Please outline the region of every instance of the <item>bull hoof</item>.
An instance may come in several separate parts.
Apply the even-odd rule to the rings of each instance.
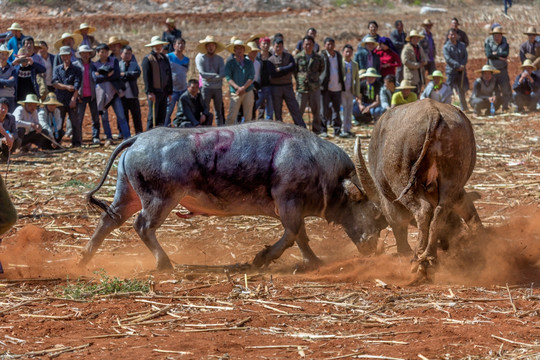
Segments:
[[[174,268],[172,264],[168,258],[164,259],[166,260],[162,260],[158,261],[157,266],[157,270],[160,271],[172,271]]]
[[[92,257],[92,255],[87,252],[82,252],[81,255],[81,257],[77,264],[77,267],[82,268],[86,267],[90,261]]]
[[[272,260],[268,259],[268,255],[271,249],[271,246],[267,245],[266,245],[264,249],[262,250],[257,254],[252,262],[252,266],[257,269],[268,266]]]

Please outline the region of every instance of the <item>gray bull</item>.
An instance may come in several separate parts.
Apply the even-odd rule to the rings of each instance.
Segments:
[[[355,171],[354,164],[344,151],[335,145],[319,138],[307,130],[296,126],[270,122],[260,122],[228,127],[214,128],[179,129],[159,128],[126,140],[115,149],[110,158],[100,184],[86,196],[89,203],[104,210],[95,232],[83,251],[82,265],[89,261],[107,235],[140,210],[133,227],[155,257],[158,269],[172,268],[171,262],[157,241],[155,232],[178,203],[190,211],[189,216],[198,215],[212,216],[262,215],[280,218],[285,231],[281,239],[272,246],[268,246],[255,256],[252,264],[257,267],[266,266],[296,242],[306,262],[314,264],[320,262],[309,246],[304,221],[305,216],[317,216],[341,225],[361,251],[361,244],[376,238],[386,222],[379,210],[354,183]],[[111,205],[92,197],[103,184],[117,155],[127,149],[119,158],[117,184],[114,199]]]
[[[369,198],[380,204],[383,212],[395,235],[398,253],[406,253],[411,251],[407,238],[407,228],[410,221],[415,219],[419,233],[419,241],[415,256],[421,271],[425,270],[427,265],[436,259],[438,240],[444,239],[451,234],[449,227],[458,224],[462,218],[473,232],[482,228],[482,224],[472,201],[472,196],[467,196],[464,187],[472,173],[476,159],[476,148],[473,130],[470,122],[464,114],[455,107],[427,99],[421,101],[396,107],[384,114],[374,128],[369,146],[369,162],[371,177],[367,170],[357,142],[354,156],[363,187]]]

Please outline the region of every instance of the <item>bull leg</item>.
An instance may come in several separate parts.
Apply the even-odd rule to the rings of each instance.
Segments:
[[[413,214],[415,218],[417,224],[418,232],[418,244],[415,253],[415,257],[419,256],[420,254],[424,253],[428,245],[430,237],[430,225],[432,221],[433,215],[433,207],[427,200],[423,199],[419,199],[415,201],[412,201],[408,207]]]
[[[469,196],[464,195],[458,205],[454,207],[454,210],[467,224],[472,233],[475,234],[483,230],[484,228],[473,202]]]
[[[444,229],[444,223],[448,216],[449,211],[446,206],[438,205],[435,209],[433,213],[433,217],[429,229],[429,235],[427,245],[424,252],[420,255],[418,261],[421,262],[431,262],[437,258],[437,248],[439,235],[442,229]]]
[[[297,244],[300,249],[305,262],[309,264],[310,268],[311,266],[316,267],[323,263],[315,254],[312,250],[309,245],[309,239],[305,228],[305,224],[303,221],[302,224],[299,235],[296,241]]]
[[[398,254],[411,254],[412,250],[407,240],[408,236],[408,227],[406,222],[405,224],[399,223],[389,223],[393,231],[396,242],[397,250]]]
[[[158,242],[155,234],[157,230],[165,220],[168,215],[178,203],[179,199],[153,197],[148,201],[143,200],[143,207],[136,219],[133,225],[136,231],[144,243],[151,252],[156,260],[157,268],[159,270],[165,270],[173,268],[169,258]]]
[[[408,242],[408,224],[410,220],[410,216],[407,210],[399,203],[394,203],[382,197],[381,204],[385,213],[388,214],[387,219],[389,224],[392,229],[396,241],[397,251],[399,254],[406,255],[412,254],[412,250]]]

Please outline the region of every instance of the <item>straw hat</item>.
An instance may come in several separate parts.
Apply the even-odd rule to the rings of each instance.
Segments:
[[[28,48],[24,47],[20,47],[16,55],[14,56],[19,57],[25,57],[29,55],[29,52]]]
[[[492,72],[494,74],[498,74],[501,72],[490,65],[488,64],[486,64],[479,70],[474,71],[477,73],[486,72]]]
[[[60,39],[54,43],[54,47],[58,50],[63,46],[63,41],[68,38],[73,38],[74,42],[74,48],[77,48],[82,41],[82,36],[79,34],[63,33]]]
[[[522,34],[529,35],[533,35],[537,36],[540,35],[540,33],[537,32],[535,27],[530,27]]]
[[[68,46],[62,46],[60,49],[58,54],[56,55],[58,56],[67,55],[71,55],[71,48]]]
[[[80,53],[91,53],[90,58],[92,58],[96,55],[96,51],[91,48],[87,45],[86,44],[79,46],[77,54],[76,52],[76,57],[80,58]]]
[[[376,70],[375,68],[369,67],[365,72],[360,75],[360,79],[368,77],[373,77],[380,78],[381,76]]]
[[[255,41],[252,41],[247,43],[247,46],[250,47],[251,50],[248,52],[256,51],[258,52],[260,50]]]
[[[397,86],[396,89],[397,90],[412,89],[410,90],[416,89],[416,85],[415,87],[409,80],[403,80],[398,88]]]
[[[490,33],[491,34],[506,34],[503,30],[501,26],[496,26],[498,27],[493,28]]]
[[[174,26],[175,24],[175,20],[172,18],[168,18],[165,20],[165,24],[169,24]]]
[[[23,106],[27,103],[39,104],[37,105],[41,104],[36,94],[27,94],[25,100],[18,101],[17,103]]]
[[[4,44],[0,45],[0,52],[3,52],[8,53],[8,57],[9,55],[10,57],[13,52],[13,50],[7,48],[7,44]]]
[[[11,31],[23,31],[23,30],[19,23],[15,22],[6,30]]]
[[[118,37],[116,36],[111,36],[108,41],[107,45],[110,46],[114,44],[119,44],[122,46],[124,46],[129,45],[129,41]]]
[[[433,77],[440,77],[444,79],[446,79],[446,78],[443,73],[439,70],[435,70],[432,74],[427,77],[431,80],[433,80]]]
[[[54,92],[49,92],[45,99],[45,101],[41,104],[44,105],[50,105],[63,106],[63,104],[57,100],[57,98]]]
[[[96,31],[96,28],[88,25],[87,23],[81,23],[79,27],[79,29],[75,30],[74,33],[79,34],[81,33],[81,30],[88,29],[88,34],[90,34]]]
[[[429,19],[425,19],[422,24],[422,26],[424,26],[433,25],[434,23]]]
[[[162,41],[160,36],[158,35],[151,37],[151,41],[150,43],[145,45],[145,47],[152,47],[160,45],[164,45],[168,44],[168,42]]]
[[[420,39],[424,38],[424,36],[420,34],[417,30],[411,30],[409,35],[406,37],[406,41],[411,41],[409,40],[413,37],[419,37]]]
[[[246,42],[249,43],[255,40],[256,39],[258,39],[266,37],[266,34],[262,33],[256,33],[258,34],[254,34],[249,37]]]
[[[215,43],[216,45],[216,49],[215,53],[219,53],[225,49],[225,45],[215,40],[214,36],[210,35],[207,35],[205,39],[199,41],[199,43],[196,48],[196,52],[205,54],[207,53],[206,46],[207,44],[211,43]]]
[[[525,59],[522,65],[520,66],[522,69],[526,67],[530,67],[534,69],[533,70],[534,72],[537,68],[536,67],[530,59]]]
[[[364,47],[366,43],[371,43],[378,44],[377,40],[373,37],[369,36],[367,37],[361,42],[361,46]]]
[[[229,52],[234,54],[234,49],[236,46],[240,46],[244,47],[245,54],[251,51],[251,49],[249,46],[245,45],[243,41],[239,39],[237,39],[232,43],[226,46],[226,48]]]

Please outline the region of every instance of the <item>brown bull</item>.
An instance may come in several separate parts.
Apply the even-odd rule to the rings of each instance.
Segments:
[[[406,253],[411,251],[407,238],[407,226],[414,219],[418,227],[419,242],[414,256],[423,272],[427,265],[437,258],[437,242],[447,237],[449,224],[454,225],[463,219],[473,232],[482,228],[482,224],[470,196],[465,193],[464,186],[472,173],[476,159],[476,148],[473,130],[470,121],[460,110],[453,106],[426,99],[417,102],[390,109],[378,121],[374,128],[369,146],[369,165],[371,176],[368,172],[357,141],[355,149],[355,159],[359,177],[369,198],[379,203],[385,216],[395,235],[398,252]]]

